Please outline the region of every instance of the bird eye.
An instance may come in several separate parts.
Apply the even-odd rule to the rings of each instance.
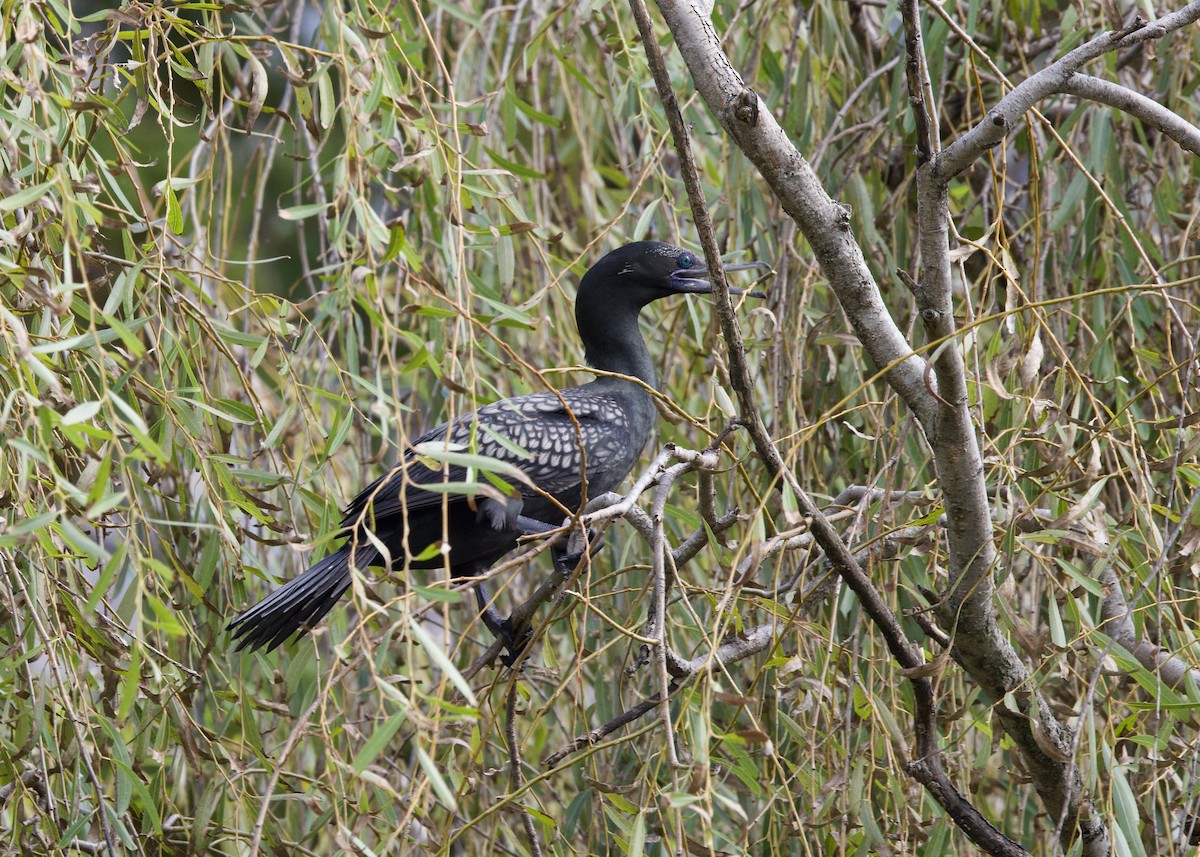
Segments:
[[[679,256],[677,261],[678,267],[686,269],[691,267],[695,264],[695,259],[690,253],[684,253]]]

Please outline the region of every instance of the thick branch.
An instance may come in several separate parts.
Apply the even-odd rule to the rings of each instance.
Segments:
[[[1077,75],[1078,68],[1107,52],[1163,35],[1200,17],[1200,2],[1185,9],[1145,27],[1101,35],[1024,80],[989,111],[981,123],[917,170],[918,228],[922,266],[920,282],[914,292],[927,337],[938,349],[931,360],[944,406],[936,410],[934,421],[923,423],[946,504],[951,581],[937,608],[941,624],[951,631],[954,643],[952,654],[994,701],[1030,684],[1028,670],[997,625],[990,576],[996,559],[979,446],[968,403],[966,377],[953,311],[948,183],[1005,136],[1029,109],[1048,96],[1077,89],[1115,97],[1115,87]],[[1053,818],[1059,819],[1059,839],[1067,851],[1078,838],[1086,855],[1107,855],[1111,847],[1108,832],[1086,795],[1083,779],[1069,752],[1075,745],[1073,732],[1050,716],[1051,708],[1037,689],[1028,694],[1014,694],[1017,710],[997,705],[997,717],[1019,748],[1037,790]],[[1151,111],[1133,97],[1124,101],[1160,123],[1169,120],[1162,108]]]
[[[694,5],[671,0],[658,2],[700,93],[734,141],[755,164],[804,233],[858,336],[875,362],[888,367],[887,379],[913,409],[932,447],[946,506],[952,584],[938,607],[943,623],[954,631],[954,655],[995,701],[1028,682],[1029,672],[998,627],[992,603],[990,572],[995,556],[981,457],[968,403],[962,354],[957,338],[950,291],[948,209],[945,179],[1002,138],[1005,129],[1046,91],[1053,91],[1083,63],[1110,50],[1158,37],[1197,18],[1192,6],[1143,28],[1103,37],[1067,55],[1058,69],[1016,89],[957,149],[936,154],[924,170],[919,192],[921,210],[935,213],[919,222],[926,277],[915,293],[927,333],[935,346],[936,387],[886,311],[876,286],[848,229],[849,213],[826,195],[813,172],[754,93],[750,91],[724,55],[710,21]],[[1006,729],[1020,747],[1039,792],[1051,812],[1065,819],[1064,843],[1079,834],[1088,855],[1108,852],[1108,834],[1083,796],[1081,779],[1061,758],[1071,745],[1070,732],[1050,716],[1050,706],[1039,703],[997,713]],[[764,444],[752,415],[747,415],[748,428],[769,468],[797,489],[767,438]],[[830,559],[853,586],[853,559],[831,554]],[[822,518],[814,517],[813,532],[824,547],[827,536]],[[894,652],[904,650],[906,641],[888,638]],[[808,513],[808,500],[797,490],[802,509]]]
[[[1200,156],[1200,129],[1161,104],[1137,92],[1115,83],[1084,74],[1076,74],[1065,81],[1063,91],[1077,96],[1108,105],[1131,115],[1148,127],[1156,129],[1179,144],[1183,149]]]
[[[996,557],[978,444],[967,401],[965,369],[958,343],[953,312],[948,193],[949,182],[1004,137],[1033,106],[1050,95],[1077,90],[1110,99],[1125,93],[1123,103],[1159,125],[1167,123],[1178,132],[1185,132],[1164,108],[1147,109],[1142,98],[1112,85],[1076,74],[1079,68],[1107,52],[1163,35],[1200,18],[1200,2],[1146,26],[1099,36],[1017,85],[973,129],[918,170],[918,227],[923,265],[919,285],[914,292],[928,339],[939,344],[932,361],[939,393],[947,406],[938,409],[932,422],[923,421],[946,502],[950,556],[950,585],[937,611],[943,624],[954,633],[954,655],[994,700],[1027,683],[1028,672],[997,627],[992,599],[991,569]],[[1074,840],[1077,826],[1087,854],[1106,854],[1109,848],[1107,832],[1095,817],[1077,767],[1043,747],[1048,742],[1061,748],[1073,745],[1069,732],[1048,715],[1049,707],[1036,691],[1031,704],[1022,702],[1023,712],[1000,711],[999,717],[1022,751],[1037,788],[1053,816],[1066,820],[1059,835],[1065,848]]]

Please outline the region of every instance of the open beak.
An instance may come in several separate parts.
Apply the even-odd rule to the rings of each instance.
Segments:
[[[704,266],[699,268],[681,269],[672,272],[670,279],[673,288],[679,293],[692,294],[712,294],[712,284],[708,279],[708,270]],[[722,266],[726,274],[738,271],[756,269],[772,269],[768,263],[760,261],[755,261]],[[766,298],[766,294],[760,291],[743,289],[730,286],[729,293],[735,295],[746,295],[759,298]]]

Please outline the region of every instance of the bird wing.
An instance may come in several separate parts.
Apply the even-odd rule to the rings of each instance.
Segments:
[[[589,481],[614,457],[623,456],[635,440],[626,413],[609,397],[569,389],[560,396],[547,392],[503,400],[430,430],[414,441],[414,446],[447,439],[465,451],[517,466],[538,489],[554,496],[567,492],[581,485],[581,448],[586,458],[586,471]],[[428,467],[420,455],[410,449],[398,465],[365,488],[347,507],[342,525],[349,528],[366,512],[367,519],[379,520],[450,502],[466,501],[466,495],[422,490],[422,485],[467,481],[467,468],[452,464],[437,468]],[[526,496],[536,495],[534,488],[517,482],[516,486]]]

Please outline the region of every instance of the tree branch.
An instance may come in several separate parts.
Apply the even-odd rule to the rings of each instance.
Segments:
[[[1098,578],[1104,587],[1104,596],[1101,604],[1102,630],[1115,642],[1130,652],[1143,667],[1157,675],[1168,685],[1182,692],[1186,692],[1186,683],[1190,682],[1195,688],[1200,689],[1200,670],[1190,666],[1187,662],[1156,645],[1139,637],[1131,617],[1132,613],[1116,573],[1111,566],[1106,566]]]
[[[924,52],[916,0],[902,0],[900,7],[904,28],[906,52],[906,79],[909,92],[909,100],[913,113],[916,132],[917,164],[922,165],[928,162],[940,146],[936,120],[936,113],[933,109],[932,85],[929,77],[927,59]]]
[[[949,182],[1005,137],[1025,113],[1046,97],[1068,91],[1079,67],[1110,51],[1163,35],[1200,18],[1200,1],[1156,22],[1097,37],[1026,79],[1000,100],[974,128],[917,170],[918,224],[922,268],[919,284],[913,291],[927,337],[937,347],[932,362],[942,406],[927,420],[918,415],[931,448],[947,511],[950,583],[936,610],[942,623],[953,635],[955,657],[995,701],[1027,683],[1028,670],[998,628],[992,598],[991,572],[996,559],[978,441],[967,398],[966,375],[953,313],[948,191]],[[1108,854],[1108,835],[1084,794],[1084,784],[1077,767],[1045,747],[1070,748],[1074,743],[1072,733],[1052,718],[1045,700],[1036,691],[1018,702],[1018,712],[998,706],[998,717],[1020,748],[1038,791],[1053,816],[1064,820],[1059,836],[1065,849],[1075,840],[1077,826],[1087,854]]]
[[[1183,149],[1200,156],[1200,129],[1166,107],[1143,95],[1118,84],[1088,75],[1075,74],[1064,82],[1063,92],[1108,105],[1129,114],[1147,126],[1156,129],[1179,144]]]
[[[929,413],[936,403],[924,384],[925,361],[914,353],[885,306],[873,276],[849,228],[850,211],[828,197],[808,163],[792,144],[770,111],[747,86],[725,56],[711,22],[690,4],[681,0],[662,0],[658,5],[671,30],[700,93],[714,115],[763,176],[786,211],[801,227],[862,344],[875,365],[886,372],[886,379],[916,414]],[[674,136],[679,137],[672,115],[679,114],[673,94],[660,93]]]
[[[1112,51],[1123,49],[1153,39],[1160,39],[1172,32],[1200,20],[1200,0],[1163,16],[1148,24],[1138,23],[1124,30],[1104,33],[1068,53],[1055,62],[1027,78],[999,101],[973,129],[942,151],[931,163],[934,176],[941,182],[946,182],[963,171],[987,150],[999,143],[1008,132],[1015,128],[1019,119],[1037,103],[1052,95],[1064,92],[1069,80],[1084,65]]]
[[[849,212],[829,198],[804,159],[726,58],[710,21],[694,5],[673,0],[658,3],[702,97],[741,150],[755,163],[787,212],[801,228],[856,333],[875,362],[888,370],[884,376],[913,410],[930,442],[947,506],[951,585],[937,610],[944,624],[954,630],[955,656],[995,701],[1028,681],[1028,670],[998,627],[992,603],[990,572],[995,556],[981,457],[968,405],[963,359],[955,327],[950,289],[948,209],[945,183],[1003,136],[1021,114],[1046,94],[1062,90],[1063,83],[1083,64],[1109,51],[1157,38],[1200,17],[1200,2],[1149,25],[1099,37],[1014,89],[980,125],[953,146],[933,156],[919,184],[919,206],[926,213],[919,223],[925,277],[914,291],[935,356],[932,360],[937,385],[926,384],[924,361],[914,355],[885,308],[876,285],[848,228]],[[1067,819],[1063,842],[1073,841],[1077,827],[1087,854],[1106,853],[1108,834],[1082,795],[1082,782],[1057,755],[1042,748],[1071,747],[1070,732],[1049,715],[1050,707],[1037,698],[1016,710],[997,714],[1021,748],[1041,795],[1051,811]],[[753,416],[747,413],[747,425],[769,468],[796,487],[768,442],[764,444]],[[655,67],[652,32],[638,19],[661,90],[663,73]],[[852,558],[829,555],[840,572],[852,574]],[[662,92],[669,120],[677,108],[673,94]],[[824,530],[822,519],[814,518],[813,532],[824,547]],[[702,232],[708,214],[693,200]],[[677,146],[687,138],[671,120]],[[889,644],[903,649],[903,641],[889,638]]]

